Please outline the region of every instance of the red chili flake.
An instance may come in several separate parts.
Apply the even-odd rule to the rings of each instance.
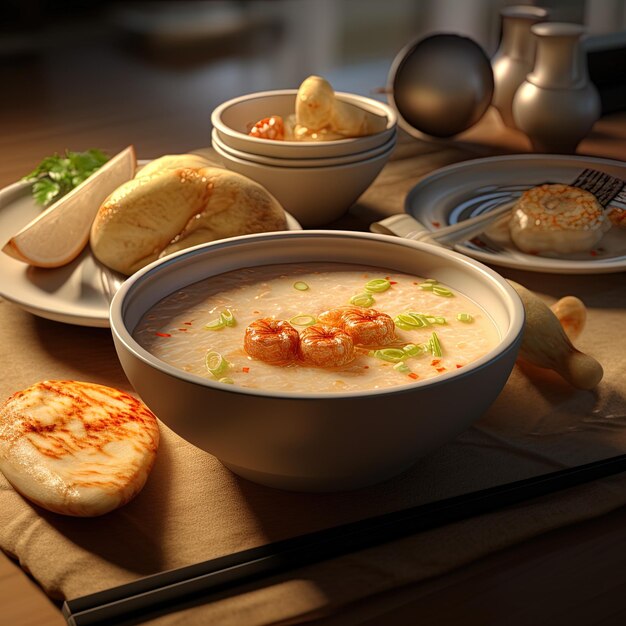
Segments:
[[[390,280],[390,285],[392,285],[399,284],[397,283],[399,282],[395,281]]]
[[[187,322],[183,322],[183,324],[191,326],[192,324],[192,322],[190,321],[185,321]]]
[[[154,334],[160,337],[171,337],[171,335],[172,334],[168,333],[157,332]]]
[[[242,371],[245,373],[248,373],[250,370],[250,368],[248,367],[242,367]]]
[[[369,369],[369,365],[365,365],[364,364],[363,369]]]
[[[188,331],[188,328],[179,328],[178,330],[182,332],[184,332]]]
[[[441,373],[442,372],[447,370],[447,368],[443,367],[440,367],[436,368],[437,372]]]
[[[408,374],[408,378],[409,377],[415,380],[419,378],[419,377],[416,373],[412,372]]]
[[[595,250],[590,250],[589,252],[591,256],[595,256],[594,257],[598,255],[598,252]]]
[[[417,285],[420,283],[416,282],[413,282],[413,285]]]
[[[440,362],[442,360],[438,359],[434,359],[431,361],[431,365],[433,366],[437,366]]]
[[[442,224],[438,221],[431,221],[432,225],[436,228],[439,228],[441,225]]]
[[[460,368],[464,366],[461,364],[456,364],[456,368]]]

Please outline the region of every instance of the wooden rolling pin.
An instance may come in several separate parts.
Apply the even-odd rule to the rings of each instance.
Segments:
[[[519,356],[538,366],[554,370],[576,388],[589,390],[595,388],[603,377],[603,369],[599,362],[592,357],[581,352],[572,345],[568,334],[573,338],[579,334],[584,324],[586,315],[584,305],[576,298],[570,296],[561,300],[554,305],[555,312],[529,290],[512,281],[508,281],[521,298],[526,314],[526,319],[523,338]],[[562,322],[557,316],[561,316]]]

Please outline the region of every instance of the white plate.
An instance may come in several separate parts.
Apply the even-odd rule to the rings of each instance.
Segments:
[[[626,163],[611,159],[577,156],[524,154],[491,157],[467,161],[442,168],[422,180],[408,193],[404,210],[432,231],[458,222],[493,209],[515,199],[527,188],[544,183],[560,183],[571,184],[583,169],[592,168],[626,180]],[[489,264],[540,272],[582,274],[618,272],[626,270],[626,231],[613,227],[603,238],[594,251],[567,255],[540,256],[523,253],[511,243],[497,243],[484,235],[456,245],[455,250]]]
[[[109,298],[107,286],[110,282],[121,281],[124,277],[102,266],[93,256],[88,245],[78,258],[68,265],[53,269],[36,268],[16,260],[0,251],[0,296],[41,317],[71,324],[94,327],[109,327]],[[0,249],[10,238],[43,210],[33,201],[31,194],[31,183],[19,182],[0,190]],[[291,215],[287,214],[288,230],[300,230],[301,226]]]

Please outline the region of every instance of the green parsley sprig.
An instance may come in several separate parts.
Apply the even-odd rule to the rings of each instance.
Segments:
[[[33,197],[38,204],[48,206],[62,197],[82,182],[109,160],[109,156],[97,149],[91,149],[84,152],[75,152],[66,150],[65,156],[55,155],[44,158],[33,171],[22,178],[27,181],[35,181],[32,190]]]

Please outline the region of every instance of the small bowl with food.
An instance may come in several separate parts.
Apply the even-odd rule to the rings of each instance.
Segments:
[[[519,296],[503,278],[484,265],[451,251],[418,242],[367,233],[316,230],[249,235],[197,246],[155,262],[131,276],[114,296],[110,314],[113,338],[122,367],[143,401],[168,426],[191,443],[215,456],[236,474],[262,484],[291,490],[326,491],[360,488],[393,477],[470,426],[491,405],[503,387],[515,362],[522,335],[524,312]]]
[[[254,156],[253,159],[243,157],[240,150],[237,154],[225,147],[216,137],[213,141],[213,147],[226,168],[257,182],[267,189],[280,203],[303,227],[318,227],[326,225],[342,217],[350,207],[372,184],[390,158],[395,146],[395,134],[379,152],[377,148],[366,152],[368,156],[362,159],[352,160],[349,156],[318,159],[316,165],[299,165],[300,160],[292,160],[287,164],[275,164],[278,160],[271,157]]]
[[[296,89],[288,89],[251,93],[230,100],[220,105],[212,112],[211,122],[220,140],[228,147],[252,154],[270,157],[304,159],[336,157],[361,153],[386,143],[397,130],[397,116],[393,108],[383,102],[360,95],[334,91],[328,81],[318,76],[310,76]]]
[[[212,112],[212,144],[226,168],[244,175],[264,185],[304,227],[323,226],[341,217],[358,198],[373,182],[391,156],[396,142],[396,115],[388,105],[369,98],[352,94],[335,93],[329,82],[318,76],[310,76],[296,89],[248,94],[222,104]]]

